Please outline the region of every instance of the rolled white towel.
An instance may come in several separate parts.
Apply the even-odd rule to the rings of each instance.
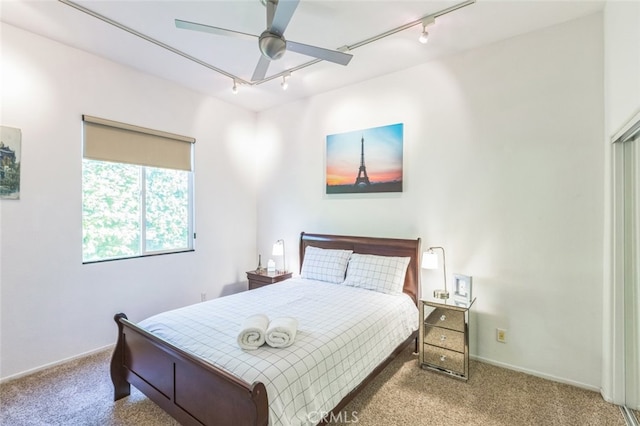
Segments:
[[[267,344],[275,348],[284,348],[293,344],[295,339],[298,325],[297,319],[290,317],[281,317],[272,320],[267,328],[265,340]]]
[[[237,338],[238,345],[245,350],[252,350],[256,349],[265,343],[266,332],[269,324],[269,318],[263,314],[257,314],[247,318],[244,322]]]

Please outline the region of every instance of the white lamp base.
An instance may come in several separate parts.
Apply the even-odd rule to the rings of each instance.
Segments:
[[[437,289],[439,290],[434,290],[433,294],[435,298],[444,299],[448,299],[449,297],[449,293],[447,290]]]

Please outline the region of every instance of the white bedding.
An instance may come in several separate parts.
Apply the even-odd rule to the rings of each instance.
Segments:
[[[401,343],[418,327],[418,310],[407,295],[390,295],[368,290],[318,281],[295,278],[280,283],[159,314],[142,321],[139,325],[147,330],[229,372],[249,383],[260,381],[266,386],[269,404],[269,421],[271,425],[299,425],[316,424],[324,414],[334,407]],[[297,318],[299,325],[293,346],[285,348],[273,348],[266,345],[251,351],[244,351],[238,346],[236,338],[244,320],[257,313],[264,313],[271,319],[284,316]]]

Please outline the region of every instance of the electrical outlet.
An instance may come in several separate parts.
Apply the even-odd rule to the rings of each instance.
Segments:
[[[201,293],[201,302],[203,302],[207,300],[207,294],[205,293]]]
[[[505,329],[497,328],[496,331],[496,337],[497,341],[502,343],[506,343],[507,336],[507,332]]]

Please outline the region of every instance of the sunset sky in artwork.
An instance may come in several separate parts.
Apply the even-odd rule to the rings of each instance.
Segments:
[[[359,171],[361,155],[361,140],[364,136],[364,158],[366,170],[371,183],[402,181],[403,147],[403,123],[326,136],[326,143],[327,148],[326,159],[327,166],[326,175],[326,185],[337,185],[354,184]]]

